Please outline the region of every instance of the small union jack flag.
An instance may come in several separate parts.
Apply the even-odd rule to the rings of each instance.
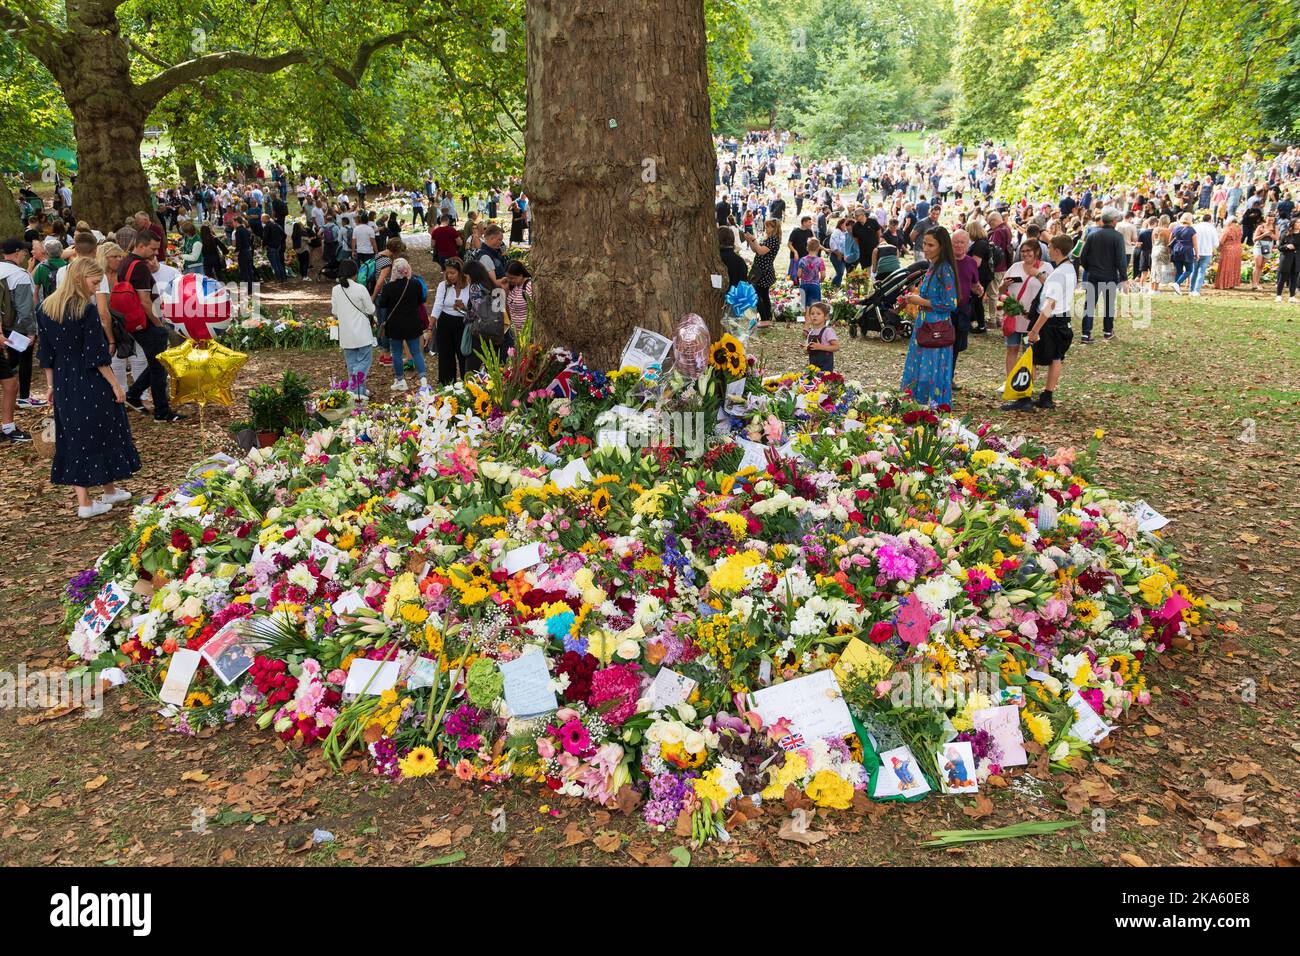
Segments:
[[[803,735],[799,733],[792,733],[780,739],[779,744],[784,751],[793,751],[801,749],[805,746],[805,739]]]

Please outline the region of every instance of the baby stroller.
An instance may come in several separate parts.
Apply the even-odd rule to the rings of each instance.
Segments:
[[[864,339],[868,332],[878,332],[883,342],[891,342],[898,338],[910,338],[913,328],[910,318],[896,309],[896,300],[916,281],[929,265],[924,261],[918,261],[898,269],[878,281],[873,291],[850,324],[851,335],[856,338],[859,328]]]

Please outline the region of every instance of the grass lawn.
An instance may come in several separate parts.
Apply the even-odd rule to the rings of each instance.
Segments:
[[[1265,863],[1297,858],[1297,655],[1300,614],[1294,570],[1300,558],[1300,466],[1295,425],[1300,397],[1300,308],[1242,294],[1211,294],[1198,301],[1159,296],[1147,328],[1121,322],[1115,342],[1072,349],[1055,412],[1009,417],[997,411],[1004,349],[998,336],[974,336],[958,367],[957,412],[1066,445],[1084,445],[1098,426],[1106,431],[1095,480],[1124,494],[1143,497],[1166,516],[1190,586],[1220,600],[1241,600],[1241,612],[1219,614],[1187,652],[1172,652],[1149,667],[1156,700],[1104,743],[1097,762],[1085,773],[1016,778],[1008,790],[990,790],[991,809],[965,797],[933,797],[914,805],[873,805],[868,814],[837,813],[814,822],[830,838],[811,848],[776,838],[781,809],[737,827],[733,841],[693,852],[693,862],[1079,865]],[[519,782],[488,790],[441,775],[393,787],[363,772],[334,774],[319,759],[245,728],[188,738],[164,732],[140,697],[127,688],[111,692],[98,719],[6,708],[0,716],[0,863],[199,863],[340,865],[427,862],[463,850],[466,864],[664,864],[683,838]],[[58,667],[65,655],[57,596],[67,580],[115,539],[112,522],[77,523],[66,491],[48,485],[48,464],[31,449],[8,449],[0,483],[0,549],[11,562],[0,602],[0,669]],[[131,419],[146,470],[130,484],[140,494],[173,485],[205,448],[195,419],[172,428]],[[215,450],[226,422],[243,417],[246,392],[292,365],[317,385],[343,370],[337,351],[254,354],[241,375],[234,409],[208,411],[207,451]],[[919,847],[933,830],[992,827],[1051,817],[1082,823],[1046,837],[970,845],[947,851]],[[906,346],[845,338],[836,368],[873,386],[896,385]],[[800,326],[778,326],[750,344],[772,370],[802,365]],[[327,309],[326,287],[290,285],[272,294],[271,308]],[[312,849],[312,828],[330,830],[337,840]],[[494,809],[505,808],[505,832],[491,828]]]

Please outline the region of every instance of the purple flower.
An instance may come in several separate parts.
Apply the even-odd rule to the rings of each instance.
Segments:
[[[65,595],[69,603],[76,604],[84,604],[90,601],[96,592],[95,586],[98,576],[97,570],[90,568],[79,572],[72,578],[65,590]]]

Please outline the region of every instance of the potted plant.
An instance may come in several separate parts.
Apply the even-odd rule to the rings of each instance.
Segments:
[[[335,423],[350,414],[356,405],[360,384],[354,385],[354,380],[340,380],[331,383],[330,387],[319,394],[314,401],[316,414],[329,423]],[[364,373],[358,373],[354,378],[360,378],[362,385],[364,382]]]
[[[264,384],[253,389],[248,397],[251,428],[257,433],[258,447],[266,447],[272,444],[287,431],[298,431],[305,427],[308,419],[305,404],[310,392],[305,380],[292,371],[286,371],[279,385]]]

